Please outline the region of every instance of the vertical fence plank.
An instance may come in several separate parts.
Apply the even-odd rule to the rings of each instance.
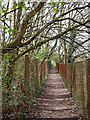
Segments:
[[[42,75],[43,77],[42,72],[42,63],[40,66],[40,83],[42,83],[42,77],[43,79]]]
[[[38,80],[38,59],[36,59],[36,80]]]
[[[27,55],[25,55],[25,82],[24,80],[25,88],[26,88],[28,84],[28,80],[30,79],[29,66],[29,56]]]
[[[46,60],[46,76],[48,72],[48,64]]]
[[[90,120],[90,59],[87,59],[86,62],[86,76],[87,88],[87,114],[88,120]]]
[[[40,81],[41,69],[39,65],[38,72],[38,77],[39,85],[40,87],[41,79]]]
[[[47,74],[47,61],[43,62],[45,63],[45,78]]]
[[[27,90],[28,86],[28,83],[30,78],[29,67],[29,56],[27,55],[25,55],[25,74],[24,87],[24,95],[28,97],[28,88]],[[24,104],[25,102],[25,108],[24,106],[23,110],[26,111],[28,107],[28,103],[27,103],[25,98],[23,98]]]
[[[73,79],[72,88],[73,88],[72,91],[74,93],[72,93],[75,100],[76,88],[76,70],[75,65],[77,64],[73,63],[73,72],[72,81]]]
[[[39,85],[38,76],[38,59],[36,59],[36,63],[35,61],[36,66],[35,79],[35,93],[36,93]]]
[[[45,65],[43,61],[42,68],[42,80],[44,80],[45,74],[45,66],[43,65]]]

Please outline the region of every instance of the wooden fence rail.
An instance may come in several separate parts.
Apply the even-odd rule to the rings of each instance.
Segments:
[[[66,86],[71,93],[73,97],[77,104],[81,107],[82,111],[84,114],[87,119],[88,117],[88,120],[90,120],[90,59],[87,59],[87,60],[80,62],[63,64],[56,63],[56,66],[65,83],[66,85]]]

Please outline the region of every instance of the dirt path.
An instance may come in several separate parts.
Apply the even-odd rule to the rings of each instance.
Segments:
[[[68,92],[68,90],[65,86],[63,81],[62,80],[62,79],[58,73],[57,69],[56,68],[52,68],[50,71],[50,73],[48,77],[47,81],[45,85],[46,86],[42,97],[40,97],[38,103],[36,107],[36,112],[35,117],[38,118],[69,118],[71,119],[72,117],[72,120],[76,119],[77,120],[84,120],[81,117],[81,116],[80,112],[79,112],[77,107],[73,100],[73,98],[71,96],[70,92]]]

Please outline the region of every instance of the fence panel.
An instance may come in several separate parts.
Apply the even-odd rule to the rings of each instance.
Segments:
[[[90,120],[90,59],[87,59],[86,62],[86,79],[87,91],[87,101],[86,99],[87,103],[87,109],[86,110],[87,114],[87,118],[89,118]]]
[[[65,83],[69,91],[71,92],[73,97],[77,104],[81,107],[82,111],[84,114],[86,118],[90,119],[90,59],[88,59],[85,61],[73,63],[62,64],[56,63],[56,66]]]

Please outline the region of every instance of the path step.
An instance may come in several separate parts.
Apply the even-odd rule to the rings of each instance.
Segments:
[[[46,90],[49,88],[46,88],[44,92],[48,93],[46,92],[53,93],[67,93],[69,91],[66,89],[55,89],[53,88],[49,90]]]
[[[71,98],[67,98],[55,99],[57,98],[53,99],[45,99],[39,98],[38,101],[51,101],[49,102],[54,101],[59,101],[57,102],[62,101],[70,101],[68,100],[73,101],[73,100],[72,96]]]
[[[41,107],[42,106],[42,107],[46,107],[47,108],[50,107],[50,108],[53,108],[54,107],[54,108],[58,108],[55,110],[60,109],[60,110],[65,108],[68,109],[69,108],[69,109],[72,109],[74,107],[75,108],[76,106],[72,104],[71,107],[70,104],[66,104],[66,102],[64,102],[62,104],[57,102],[54,102],[52,107],[52,104],[49,103],[47,103],[46,104],[43,102],[43,103],[38,104]],[[70,107],[70,108],[69,107]]]
[[[73,98],[72,98],[70,93],[66,87],[65,86],[65,85],[60,76],[58,73],[56,68],[53,68],[51,69],[46,82],[45,85],[45,89],[43,93],[43,97],[42,95],[38,100],[37,104],[34,104],[33,107],[36,111],[35,116],[33,117],[38,118],[51,118],[51,119],[52,120],[52,118],[57,118],[61,120],[61,119],[64,120],[66,119],[71,120],[79,120],[80,114],[81,114],[78,110],[78,108],[76,104],[74,102]]]
[[[61,111],[52,111],[48,110],[50,111],[46,110],[39,110],[40,114],[40,117],[43,118],[57,118],[58,115],[58,118],[64,118],[62,119],[68,118],[72,118],[72,119],[73,120],[73,118],[77,118],[79,117],[77,116],[73,113],[70,111],[65,111],[67,110]],[[47,115],[48,115],[48,116],[47,117]]]
[[[46,94],[42,97],[44,98],[51,99],[57,98],[56,99],[64,98],[68,97],[66,98],[70,98],[72,96],[69,94],[65,94],[67,93],[58,95],[52,94]]]

